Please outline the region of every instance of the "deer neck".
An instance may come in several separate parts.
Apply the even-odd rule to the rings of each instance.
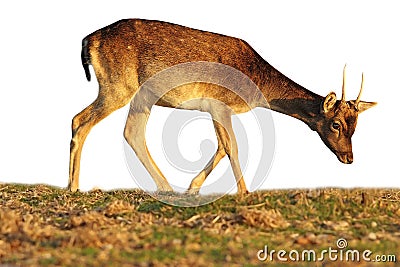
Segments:
[[[278,71],[268,64],[268,69],[262,80],[263,82],[258,85],[268,103],[267,108],[290,116],[300,120],[307,124],[311,129],[315,130],[316,127],[315,122],[317,117],[320,112],[321,104],[323,100],[323,97],[308,90],[290,79]]]

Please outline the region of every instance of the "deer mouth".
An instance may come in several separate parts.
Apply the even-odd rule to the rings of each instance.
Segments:
[[[339,161],[345,164],[351,164],[353,161],[353,153],[351,152],[339,153],[341,152],[337,152],[335,153]]]

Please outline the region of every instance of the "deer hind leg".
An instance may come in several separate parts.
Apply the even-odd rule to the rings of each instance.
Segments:
[[[124,136],[129,145],[133,148],[139,160],[140,160],[155,182],[159,191],[172,191],[172,188],[158,167],[155,163],[150,154],[147,147],[145,137],[147,121],[150,114],[150,108],[136,108],[132,102],[128,116],[124,132]]]
[[[108,92],[111,87],[107,88],[104,87],[99,89],[99,94],[96,100],[73,118],[72,123],[72,137],[70,145],[70,154],[69,177],[68,189],[73,192],[77,191],[79,188],[79,177],[81,153],[86,138],[90,131],[95,125],[114,111],[124,106],[130,101],[131,97],[117,98]]]
[[[239,162],[238,155],[238,148],[237,143],[232,126],[231,115],[230,111],[223,112],[219,111],[212,115],[214,122],[215,129],[219,137],[224,148],[225,153],[228,155],[231,165],[236,181],[238,188],[238,194],[244,194],[248,193],[248,191],[244,181]]]
[[[206,165],[205,167],[192,181],[187,192],[187,193],[192,194],[198,194],[199,191],[202,185],[205,181],[208,176],[211,172],[218,164],[221,159],[226,155],[224,147],[215,126],[216,121],[213,121],[218,143],[218,147],[216,152]]]

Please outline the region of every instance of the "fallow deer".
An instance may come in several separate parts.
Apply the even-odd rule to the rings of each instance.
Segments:
[[[334,91],[323,97],[308,90],[288,78],[268,63],[248,44],[240,39],[203,31],[165,22],[136,19],[128,19],[116,22],[85,37],[82,42],[82,64],[89,82],[91,77],[88,65],[92,65],[99,84],[99,92],[96,100],[73,118],[70,153],[69,183],[68,188],[72,191],[78,190],[81,152],[84,141],[92,127],[111,113],[131,102],[124,133],[125,138],[156,183],[158,190],[163,191],[173,190],[153,160],[148,151],[145,139],[145,129],[152,105],[145,103],[135,96],[143,84],[157,73],[179,64],[191,62],[213,62],[232,67],[245,75],[260,89],[261,95],[250,95],[255,92],[247,92],[249,102],[245,103],[231,91],[224,87],[213,84],[201,83],[186,84],[160,95],[156,105],[193,109],[209,112],[213,120],[218,143],[217,151],[206,166],[192,181],[189,192],[197,193],[207,176],[224,156],[228,155],[237,184],[239,193],[247,192],[239,164],[237,143],[232,129],[231,118],[232,114],[245,112],[258,106],[270,109],[293,117],[302,121],[318,134],[327,147],[336,155],[340,162],[349,164],[353,162],[351,138],[355,130],[358,114],[375,105],[375,102],[365,102],[360,100],[363,86],[363,81],[357,100],[345,101],[345,69],[343,73],[342,99],[338,100]],[[195,98],[204,100],[186,107],[181,104]],[[208,99],[212,99],[224,104],[227,108],[221,107]],[[262,101],[263,97],[268,104]]]

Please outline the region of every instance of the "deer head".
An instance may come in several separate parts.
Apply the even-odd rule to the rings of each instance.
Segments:
[[[358,114],[376,105],[378,103],[361,101],[360,98],[363,90],[364,76],[363,74],[360,91],[356,100],[345,101],[345,91],[346,75],[345,73],[346,65],[343,70],[342,100],[337,100],[336,95],[334,92],[329,93],[322,102],[320,115],[317,116],[316,129],[322,140],[332,152],[336,155],[340,162],[348,164],[352,164],[353,160],[352,145],[351,138],[355,130],[357,122]]]

